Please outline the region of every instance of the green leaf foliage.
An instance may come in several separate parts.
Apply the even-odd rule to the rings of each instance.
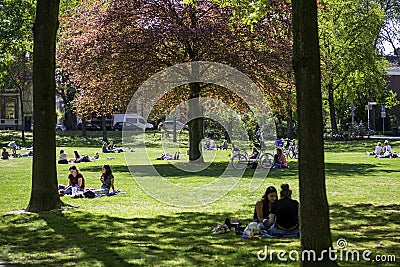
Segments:
[[[365,114],[364,109],[365,104],[369,101],[376,101],[380,104],[387,105],[386,100],[390,95],[386,85],[386,60],[380,56],[375,44],[379,37],[379,33],[385,18],[384,12],[376,2],[367,0],[326,0],[321,3],[319,11],[319,28],[321,57],[322,83],[323,92],[328,95],[328,90],[333,90],[334,94],[334,98],[337,115],[340,120],[350,120],[350,114],[349,106],[353,103],[355,107],[356,118],[359,120],[364,118]]]

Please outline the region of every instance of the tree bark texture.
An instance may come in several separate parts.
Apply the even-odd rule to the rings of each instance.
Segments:
[[[203,139],[203,117],[197,117],[201,114],[201,108],[199,104],[199,99],[201,88],[199,83],[193,83],[189,84],[191,92],[189,98],[189,116],[190,120],[188,124],[189,132],[189,162],[203,163],[204,161],[202,154],[201,143],[202,138]]]
[[[55,126],[56,122],[55,95],[55,57],[56,33],[58,26],[58,22],[59,0],[37,0],[36,17],[34,28],[33,76],[33,95],[34,117],[34,150],[32,180],[32,187],[30,201],[27,210],[31,212],[35,212],[48,211],[61,208],[62,204],[58,194],[57,187],[56,152]]]
[[[324,166],[323,129],[321,83],[320,61],[317,20],[317,2],[313,0],[294,0],[293,5],[293,18],[294,50],[293,61],[295,73],[297,96],[297,107],[299,126],[298,130],[299,138],[299,172],[300,208],[301,246],[303,250],[314,250],[319,258],[322,251],[332,247],[332,242],[330,230],[329,209],[326,194]],[[322,261],[306,260],[301,262],[301,266],[337,266],[336,262],[330,260],[326,252]]]

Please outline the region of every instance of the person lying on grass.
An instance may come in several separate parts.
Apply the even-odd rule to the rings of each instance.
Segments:
[[[272,207],[273,203],[276,201],[277,197],[277,191],[275,187],[273,186],[269,186],[266,190],[265,194],[263,195],[261,199],[257,201],[255,207],[254,212],[253,221],[257,222],[260,227],[261,230],[265,230],[269,228],[269,217]]]
[[[179,153],[180,155],[179,150],[177,153],[176,151],[174,155],[173,155],[169,153],[162,153],[161,157],[155,159],[158,160],[179,160]]]

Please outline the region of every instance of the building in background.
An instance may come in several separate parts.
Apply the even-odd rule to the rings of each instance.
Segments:
[[[22,115],[21,108],[20,93],[18,89],[10,88],[0,88],[0,130],[22,130],[23,126],[25,125],[25,130],[30,130],[33,116],[32,90],[27,90],[22,92],[23,106],[23,113]],[[23,125],[23,121],[26,123]]]

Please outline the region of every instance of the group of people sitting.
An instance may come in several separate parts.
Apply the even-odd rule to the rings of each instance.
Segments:
[[[280,199],[278,199],[277,189],[273,186],[269,186],[261,199],[257,201],[254,210],[253,221],[257,223],[260,229],[267,231],[267,235],[275,237],[298,237],[300,233],[298,213],[299,213],[299,202],[292,199],[292,191],[290,189],[288,184],[281,184]]]
[[[11,151],[11,155],[10,154],[7,150],[6,146],[2,148],[2,153],[1,158],[2,160],[6,160],[10,159],[11,156],[14,157],[14,158],[25,157],[33,156],[33,149],[32,147],[27,149],[28,150],[27,152],[22,154],[22,155],[17,153],[17,149],[18,150],[22,148],[18,146],[15,141],[11,141],[8,145],[10,147]]]
[[[228,148],[228,141],[226,140],[224,140],[222,145],[220,146],[216,146],[215,141],[212,139],[207,139],[204,145],[204,150],[227,150]]]
[[[370,152],[367,151],[366,154],[368,155],[372,155],[379,158],[397,158],[398,156],[392,149],[390,145],[389,144],[388,140],[385,140],[384,142],[384,146],[381,145],[381,142],[378,142],[376,146],[374,151]]]
[[[118,153],[123,152],[123,149],[122,148],[118,148],[114,145],[113,141],[110,141],[110,142],[108,145],[107,142],[103,142],[102,148],[102,152],[105,153]]]
[[[99,153],[97,152],[96,151],[93,157],[91,157],[83,155],[81,156],[77,150],[74,151],[74,158],[72,158],[68,159],[68,155],[67,154],[64,150],[60,150],[59,158],[58,163],[59,164],[79,163],[84,162],[91,162],[99,159]]]
[[[75,197],[84,197],[89,190],[92,194],[99,195],[106,195],[112,193],[116,193],[114,185],[114,177],[111,168],[108,164],[104,164],[102,168],[100,179],[102,184],[100,189],[85,189],[85,180],[84,176],[75,165],[70,166],[69,169],[70,173],[68,177],[68,186],[60,184],[58,187],[59,193],[61,196],[68,195]],[[112,189],[112,192],[109,191]]]

